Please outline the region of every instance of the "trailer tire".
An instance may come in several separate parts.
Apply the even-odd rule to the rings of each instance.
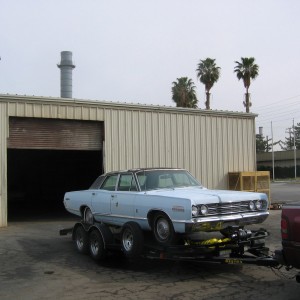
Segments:
[[[129,258],[136,258],[142,253],[144,245],[144,239],[143,232],[139,225],[136,223],[131,221],[124,224],[121,233],[121,248],[125,256]]]
[[[100,261],[106,258],[107,254],[107,250],[105,249],[105,245],[103,237],[98,229],[94,229],[90,232],[89,237],[89,248],[91,257],[96,261]]]
[[[86,254],[89,252],[89,240],[87,232],[84,230],[83,226],[79,225],[74,229],[74,239],[76,248],[79,253]]]
[[[167,215],[161,212],[159,212],[154,215],[153,222],[153,233],[156,241],[161,245],[169,245],[174,244],[176,240],[176,236],[173,225],[171,221]]]

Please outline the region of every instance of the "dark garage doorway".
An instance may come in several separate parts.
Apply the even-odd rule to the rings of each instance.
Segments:
[[[48,150],[8,149],[7,177],[8,181],[8,221],[43,219],[62,217],[73,217],[70,213],[66,212],[63,205],[63,197],[65,192],[75,190],[87,189],[102,172],[102,151],[84,151]]]
[[[93,182],[103,171],[103,155],[104,123],[95,121],[17,117],[9,117],[9,134],[7,156],[8,206],[8,221],[19,219],[31,220],[35,219],[52,218],[58,216],[73,216],[65,211],[63,204],[63,196],[66,191],[88,189]]]

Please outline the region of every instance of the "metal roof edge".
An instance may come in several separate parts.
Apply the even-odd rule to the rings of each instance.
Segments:
[[[250,118],[254,118],[258,116],[257,114],[253,113],[249,113],[234,111],[212,110],[200,109],[177,107],[167,106],[163,106],[147,104],[136,103],[118,102],[99,100],[94,100],[70,98],[51,97],[37,96],[20,95],[8,94],[0,94],[0,102],[20,101],[25,102],[34,102],[39,101],[50,104],[51,103],[60,103],[64,105],[74,104],[76,105],[97,106],[101,106],[115,108],[129,108],[137,110],[141,110],[164,111],[182,113],[187,113],[207,115],[223,115],[235,117]]]

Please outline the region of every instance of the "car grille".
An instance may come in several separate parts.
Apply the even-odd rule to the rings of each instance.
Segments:
[[[209,213],[204,216],[223,215],[234,214],[238,213],[253,212],[258,210],[251,211],[249,207],[249,202],[251,201],[239,201],[241,202],[227,203],[223,203],[209,204],[205,205],[208,207],[208,212]],[[265,210],[265,201],[263,201],[263,206],[261,210]],[[199,210],[200,212],[200,209],[201,205],[198,205]]]

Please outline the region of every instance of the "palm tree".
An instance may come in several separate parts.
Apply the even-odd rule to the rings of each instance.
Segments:
[[[198,102],[195,90],[195,87],[194,82],[186,77],[180,77],[182,78],[177,78],[177,82],[175,81],[171,84],[173,84],[172,91],[172,98],[174,102],[175,102],[177,107],[197,108],[197,104]]]
[[[236,72],[236,73],[238,80],[243,79],[244,85],[246,89],[246,99],[243,103],[246,108],[246,112],[249,113],[249,109],[252,104],[250,101],[249,97],[249,93],[248,91],[251,83],[251,79],[255,79],[258,75],[259,67],[258,65],[254,63],[256,59],[252,57],[248,58],[244,57],[246,58],[241,57],[241,62],[235,61],[236,65],[237,64],[233,71]]]
[[[204,60],[200,60],[197,70],[197,77],[200,81],[202,83],[205,85],[206,96],[206,100],[205,105],[206,105],[206,109],[210,109],[210,89],[213,87],[214,83],[218,81],[220,74],[220,69],[222,69],[215,64],[215,59],[207,58]]]

